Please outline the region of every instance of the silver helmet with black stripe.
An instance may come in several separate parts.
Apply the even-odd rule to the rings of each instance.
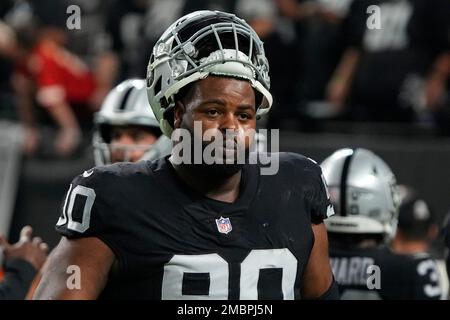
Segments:
[[[141,79],[129,79],[122,82],[110,91],[102,104],[100,111],[95,114],[94,119],[95,129],[93,137],[94,157],[96,165],[105,165],[111,163],[111,131],[112,127],[140,126],[149,128],[158,138],[156,142],[151,146],[145,145],[138,145],[124,146],[122,148],[146,150],[141,160],[152,160],[169,154],[171,149],[171,140],[161,134],[158,123],[148,102],[147,97],[145,80]]]
[[[324,160],[321,165],[324,176],[328,184],[329,190],[336,214],[325,221],[328,232],[348,234],[380,234],[389,238],[393,236],[397,225],[399,202],[399,194],[395,176],[387,164],[379,156],[368,150],[360,148],[356,149],[340,149]]]
[[[270,86],[269,69],[262,42],[252,28],[243,20],[232,14],[216,11],[203,10],[191,13],[179,19],[168,28],[154,46],[147,70],[147,82],[148,98],[163,133],[170,137],[173,130],[171,116],[177,94],[187,85],[211,75],[226,76],[249,80],[257,95],[257,116],[268,112],[272,104],[272,97],[269,91]]]

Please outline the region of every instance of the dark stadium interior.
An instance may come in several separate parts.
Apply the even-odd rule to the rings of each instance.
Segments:
[[[271,86],[274,102],[271,112],[257,123],[261,128],[280,129],[280,151],[297,152],[320,162],[339,148],[367,148],[380,156],[391,168],[400,184],[412,186],[433,210],[440,229],[450,212],[450,7],[448,0],[372,0],[231,0],[56,0],[0,0],[0,234],[7,235],[10,243],[17,242],[23,225],[31,225],[36,233],[53,249],[62,237],[54,230],[66,192],[73,177],[95,166],[92,147],[93,117],[110,89],[125,79],[146,77],[148,61],[154,44],[164,30],[174,21],[185,14],[200,9],[220,10],[234,13],[248,22],[262,39],[270,66]],[[70,116],[58,116],[52,107],[52,99],[40,91],[54,81],[51,67],[40,71],[36,79],[31,75],[35,67],[30,54],[40,54],[48,48],[40,44],[50,39],[55,42],[51,56],[68,51],[73,59],[68,61],[74,67],[80,61],[89,71],[89,76],[65,79]],[[388,22],[404,31],[397,38],[387,31],[385,36],[378,37],[367,31],[372,14],[365,9],[372,3],[393,11],[381,11],[381,22]],[[433,241],[431,253],[434,258],[444,260],[447,253],[441,235]],[[69,19],[75,11],[65,11],[71,4],[81,8],[80,27],[69,28]]]

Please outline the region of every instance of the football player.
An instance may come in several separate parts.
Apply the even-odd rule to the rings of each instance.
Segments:
[[[328,253],[327,235],[323,220],[334,213],[318,165],[311,160],[296,154],[278,154],[278,171],[271,175],[262,175],[262,165],[249,163],[207,163],[204,159],[198,164],[176,161],[175,148],[181,144],[178,140],[171,155],[151,162],[123,163],[93,169],[75,178],[71,184],[56,229],[63,237],[51,257],[35,295],[39,299],[89,299],[100,298],[177,299],[332,299],[338,297],[337,286],[333,279]],[[168,136],[183,129],[191,134],[188,141],[198,142],[195,127],[199,123],[203,131],[212,130],[217,138],[225,136],[224,144],[219,145],[225,153],[237,154],[237,144],[245,140],[245,149],[250,148],[251,133],[256,128],[256,117],[269,111],[273,100],[269,91],[268,65],[261,40],[246,22],[234,15],[216,11],[197,11],[181,18],[168,28],[155,45],[149,64],[147,82],[149,102],[164,134]],[[67,268],[78,266],[80,284],[76,290],[67,287],[68,274]],[[211,145],[202,137],[201,152]]]
[[[366,149],[340,149],[323,161],[321,165],[325,178],[328,183],[332,201],[336,210],[336,215],[326,221],[330,244],[330,255],[333,271],[340,288],[342,299],[440,299],[442,294],[437,267],[435,261],[426,256],[416,255],[397,255],[391,252],[387,245],[395,234],[398,217],[399,194],[395,177],[388,165],[378,156]]]
[[[130,79],[124,81],[114,88],[110,92],[105,99],[100,110],[95,116],[94,120],[95,124],[95,130],[93,138],[94,156],[96,166],[128,161],[133,162],[140,160],[151,160],[160,158],[170,153],[171,147],[170,139],[166,136],[162,135],[159,125],[148,103],[145,80],[141,79]]]
[[[414,189],[408,186],[400,185],[401,202],[399,208],[398,226],[392,244],[393,251],[400,254],[427,255],[430,251],[431,242],[437,237],[439,231],[437,225],[434,221],[433,212],[425,201],[418,194]]]
[[[446,270],[449,282],[450,282],[450,219],[448,219],[448,214],[444,220],[444,226],[442,229],[442,234],[444,238],[444,242],[446,249],[445,255],[446,261],[445,260],[446,266]],[[450,298],[450,292],[448,292],[448,298]]]
[[[432,254],[431,247],[432,243],[437,237],[439,233],[439,227],[435,221],[434,212],[424,199],[419,196],[418,192],[411,187],[406,185],[400,185],[401,202],[399,208],[398,226],[391,247],[396,254],[410,255],[425,260],[430,258],[437,267],[438,275],[432,276],[438,279],[443,294],[441,298],[445,298],[448,290],[448,276],[446,270],[445,261],[440,259],[437,255]]]

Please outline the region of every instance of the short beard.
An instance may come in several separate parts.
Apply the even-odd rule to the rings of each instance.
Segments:
[[[191,171],[196,175],[202,177],[211,179],[212,178],[225,179],[230,177],[234,175],[244,168],[244,164],[239,164],[235,163],[231,164],[207,164],[201,163],[203,164],[189,164],[185,165]]]

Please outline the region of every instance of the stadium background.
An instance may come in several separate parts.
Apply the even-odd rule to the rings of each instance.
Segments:
[[[10,39],[4,27],[32,21],[30,17],[38,17],[39,24],[36,28],[52,27],[64,32],[66,39],[63,47],[81,59],[94,70],[97,59],[112,55],[119,63],[111,85],[130,77],[143,77],[151,46],[169,22],[187,12],[200,8],[217,9],[234,12],[252,22],[262,35],[271,67],[272,89],[276,101],[270,118],[261,120],[261,125],[281,129],[280,150],[297,152],[320,161],[340,147],[365,147],[377,153],[391,166],[399,182],[413,186],[433,208],[437,222],[441,224],[450,208],[450,107],[448,73],[444,83],[446,88],[435,108],[428,108],[418,101],[425,89],[423,83],[410,92],[412,115],[393,117],[387,106],[380,108],[377,115],[355,116],[351,98],[345,100],[344,112],[336,112],[326,88],[346,49],[354,45],[364,52],[365,48],[350,31],[361,25],[361,15],[349,18],[352,1],[239,0],[229,1],[136,0],[122,1],[106,0],[36,1],[2,0],[0,7],[0,36],[1,49],[7,47]],[[43,108],[34,104],[34,110],[41,143],[34,153],[24,154],[21,147],[25,139],[24,123],[17,110],[20,96],[10,83],[16,69],[15,57],[1,52],[0,61],[0,232],[8,234],[11,242],[16,241],[21,227],[26,224],[32,225],[37,233],[53,247],[59,239],[53,229],[59,215],[59,208],[72,177],[94,165],[91,145],[92,123],[80,123],[82,138],[78,146],[69,156],[58,156],[53,147],[58,128]],[[414,21],[425,35],[424,39],[435,38],[435,29],[440,27],[445,43],[449,41],[448,20],[441,24],[425,29],[430,24]],[[68,30],[66,23],[69,15],[65,9],[74,4],[81,8],[81,29]],[[377,68],[385,70],[388,65],[401,65],[404,55],[413,48],[398,48],[399,56],[386,58]],[[443,1],[434,1],[429,12],[448,12]],[[442,256],[443,250],[438,238],[435,246],[436,256]],[[424,70],[422,80],[426,81],[428,72]],[[388,75],[401,72],[393,68]],[[370,15],[364,11],[363,19]],[[371,1],[377,3],[390,1]]]

